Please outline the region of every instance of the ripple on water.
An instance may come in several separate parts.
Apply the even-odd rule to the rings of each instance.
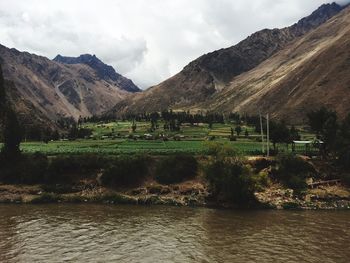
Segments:
[[[230,211],[168,207],[106,206],[105,205],[58,205],[22,206],[0,205],[0,262],[129,262],[283,262],[350,262],[350,211],[313,211],[307,212],[269,211]]]

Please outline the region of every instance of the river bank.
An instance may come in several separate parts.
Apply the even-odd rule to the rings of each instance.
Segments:
[[[200,180],[192,180],[180,184],[168,185],[161,185],[154,182],[150,182],[146,183],[140,187],[128,189],[113,189],[102,186],[93,181],[86,181],[73,185],[18,185],[0,184],[0,203],[29,204],[56,203],[90,203],[113,204],[154,205],[187,206],[199,207],[236,208],[238,207],[222,202],[210,202],[210,195],[206,183]],[[350,189],[340,184],[334,185],[324,185],[313,189],[309,189],[301,195],[294,194],[293,190],[285,188],[282,185],[274,184],[254,194],[257,202],[249,208],[286,209],[321,210],[350,209]]]

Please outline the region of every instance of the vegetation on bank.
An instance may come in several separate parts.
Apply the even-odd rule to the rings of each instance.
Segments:
[[[280,183],[295,190],[295,194],[301,194],[306,188],[306,178],[317,178],[318,174],[313,170],[309,163],[300,158],[293,155],[286,155],[280,156],[274,161],[264,159],[252,163],[236,152],[233,148],[226,144],[212,143],[210,155],[195,157],[188,155],[176,155],[161,157],[143,156],[143,155],[131,157],[119,156],[81,155],[48,157],[42,154],[28,155],[22,155],[16,160],[16,164],[0,161],[0,182],[15,184],[42,184],[46,193],[61,194],[73,192],[81,182],[90,181],[111,189],[133,189],[141,186],[147,181],[152,181],[165,186],[193,180],[202,181],[208,188],[209,195],[207,201],[216,204],[230,204],[240,206],[258,205],[255,196],[256,192],[262,191],[273,183]],[[163,186],[149,191],[153,193],[164,192]],[[50,201],[53,195],[41,197]]]
[[[149,180],[158,184],[147,190],[148,193],[166,193],[169,189],[163,186],[178,184],[188,181],[199,180],[207,186],[209,193],[206,200],[218,204],[228,204],[238,206],[246,206],[257,205],[256,193],[263,190],[271,184],[281,184],[294,190],[293,194],[302,196],[307,189],[307,179],[321,179],[320,173],[307,161],[291,152],[289,145],[301,137],[298,129],[279,121],[270,123],[270,137],[273,148],[271,152],[278,155],[272,163],[268,160],[252,163],[243,156],[250,154],[261,154],[260,129],[266,134],[266,126],[261,127],[259,118],[245,116],[245,121],[237,114],[228,115],[229,123],[222,114],[198,114],[165,112],[130,116],[126,118],[130,125],[126,135],[110,126],[103,124],[98,128],[110,130],[108,135],[98,135],[102,141],[95,140],[96,132],[88,126],[90,120],[79,120],[78,125],[74,123],[68,127],[69,131],[66,135],[70,141],[49,143],[47,136],[42,144],[22,144],[29,154],[22,154],[20,146],[23,134],[15,113],[7,102],[2,75],[0,75],[0,107],[3,143],[0,154],[0,181],[13,184],[43,184],[46,192],[32,202],[49,202],[61,200],[61,195],[78,191],[82,181],[90,181],[94,184],[113,189],[128,189],[140,186]],[[349,183],[350,159],[350,114],[345,120],[339,121],[335,112],[323,108],[309,114],[309,127],[321,142],[315,148],[320,149],[324,163],[330,164],[339,173],[326,179],[342,179],[344,183]],[[135,200],[115,194],[108,197],[116,202],[127,202]],[[148,153],[159,154],[168,154],[168,156],[152,156]],[[154,199],[146,199],[140,203],[154,202]],[[150,122],[142,128],[140,121]],[[80,199],[76,196],[71,197],[65,200]],[[86,141],[77,141],[81,137],[85,137]]]
[[[157,164],[155,171],[155,177],[156,181],[162,184],[172,184],[179,183],[184,181],[193,179],[196,177],[198,169],[198,162],[195,157],[188,155],[173,155],[175,156],[170,156],[163,159]]]
[[[9,184],[42,185],[43,193],[36,197],[32,202],[55,202],[59,201],[74,202],[90,201],[97,202],[157,204],[182,204],[182,198],[188,196],[184,203],[204,204],[247,207],[260,205],[255,193],[263,192],[275,185],[283,185],[287,188],[295,190],[293,194],[302,198],[308,190],[307,180],[319,181],[323,179],[323,173],[316,171],[310,162],[300,157],[290,154],[283,154],[271,159],[260,158],[249,160],[235,151],[229,144],[211,143],[210,148],[210,155],[194,157],[190,155],[154,156],[136,156],[132,157],[120,156],[85,155],[61,156],[48,157],[42,154],[24,155],[15,160],[16,164],[0,161],[0,182]],[[195,189],[183,191],[176,190],[179,184],[189,182],[194,186],[196,181],[204,185],[208,194],[200,195],[201,201],[196,200],[198,193]],[[89,188],[92,192],[98,186],[111,189],[111,193],[98,194],[98,191],[91,196],[80,195]],[[126,193],[136,193],[138,197],[131,197]],[[172,194],[178,195],[177,202],[173,200]],[[162,195],[169,196],[164,199]]]

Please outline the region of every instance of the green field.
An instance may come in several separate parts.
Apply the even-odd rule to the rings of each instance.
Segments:
[[[214,124],[211,130],[206,124],[196,125],[183,125],[180,132],[172,132],[164,131],[162,123],[159,123],[159,128],[154,132],[150,132],[150,124],[147,122],[138,122],[136,131],[132,134],[131,127],[131,122],[113,122],[104,124],[89,123],[82,126],[93,130],[93,135],[89,138],[70,141],[66,140],[56,141],[50,141],[49,143],[37,142],[25,142],[21,144],[21,150],[25,153],[33,153],[40,152],[48,155],[71,154],[79,154],[90,153],[118,155],[119,154],[134,154],[143,153],[157,155],[164,155],[177,153],[206,154],[208,150],[208,145],[209,141],[225,143],[230,145],[239,152],[245,155],[258,155],[262,154],[262,145],[259,141],[260,135],[254,131],[254,128],[242,125],[242,133],[235,142],[229,140],[232,124]],[[281,143],[277,148],[281,151],[291,151],[291,147]],[[151,140],[141,139],[144,134],[151,134],[155,137]],[[306,149],[302,146],[298,146],[295,150],[299,153],[304,153]],[[303,132],[303,138],[312,138],[311,134]],[[168,139],[156,138],[160,134],[164,134]],[[244,133],[247,128],[249,136],[245,138]],[[180,140],[175,140],[175,136],[181,136]],[[134,138],[128,138],[131,134]]]
[[[159,128],[154,132],[150,131],[151,126],[149,122],[136,122],[137,127],[135,132],[133,134],[131,129],[132,123],[127,121],[120,122],[102,123],[89,123],[82,125],[83,128],[87,128],[93,130],[93,137],[100,140],[104,136],[126,136],[131,134],[136,135],[142,135],[148,133],[154,135],[162,133],[168,136],[173,136],[177,134],[185,136],[192,139],[199,138],[204,138],[210,136],[229,137],[231,133],[231,127],[235,126],[231,124],[214,124],[210,130],[207,124],[203,124],[193,125],[185,124],[181,126],[181,130],[177,132],[170,132],[163,129],[164,122],[159,122]],[[247,128],[250,137],[261,136],[255,132],[253,127],[241,125],[242,129],[242,136]]]
[[[41,152],[49,155],[64,154],[100,153],[107,154],[135,154],[139,153],[158,154],[188,153],[197,154],[205,154],[208,149],[207,142],[198,140],[190,141],[150,141],[140,140],[136,141],[132,140],[103,140],[102,141],[92,140],[61,141],[49,142],[48,144],[39,142],[32,142],[22,143],[21,146],[22,152],[29,153]],[[252,153],[259,151],[260,144],[256,142],[242,141],[238,142],[228,142],[236,149],[245,153]]]

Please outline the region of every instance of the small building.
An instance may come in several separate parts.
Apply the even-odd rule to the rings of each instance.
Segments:
[[[296,140],[292,142],[292,151],[295,152],[296,150],[296,146],[304,146],[305,155],[310,155],[311,151],[310,150],[312,147],[317,148],[319,149],[317,150],[321,150],[321,145],[325,144],[324,143],[324,142],[317,139],[316,140],[312,140],[296,141]]]

